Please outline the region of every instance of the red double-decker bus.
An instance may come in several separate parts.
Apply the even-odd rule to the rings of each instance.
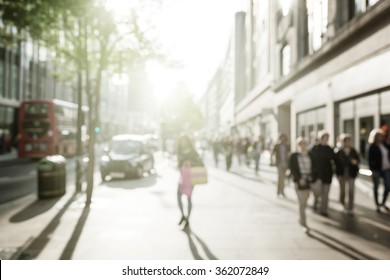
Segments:
[[[30,100],[22,101],[19,108],[18,127],[19,131],[18,142],[18,154],[20,158],[41,158],[50,155],[59,154],[65,156],[72,156],[76,155],[77,149],[76,143],[77,127],[77,104],[55,99],[53,100]],[[84,120],[82,130],[84,140],[86,140],[86,130]],[[83,106],[83,116],[87,109]]]

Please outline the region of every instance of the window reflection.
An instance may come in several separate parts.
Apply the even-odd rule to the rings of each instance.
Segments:
[[[323,42],[323,38],[327,30],[328,20],[328,0],[307,0],[306,3],[307,7],[308,19],[308,30],[309,48],[309,52],[312,53],[318,50],[322,46]]]

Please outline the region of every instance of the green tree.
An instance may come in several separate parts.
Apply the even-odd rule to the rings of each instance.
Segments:
[[[65,0],[61,1],[51,0],[22,0],[18,1],[8,0],[2,0],[0,7],[4,24],[1,34],[2,42],[14,36],[8,32],[15,27],[20,35],[24,31],[47,47],[55,49],[58,60],[67,62],[71,66],[71,70],[78,78],[78,85],[79,97],[83,92],[84,87],[89,108],[88,115],[88,126],[89,138],[88,155],[89,159],[87,171],[87,204],[91,203],[94,181],[95,153],[96,134],[95,128],[99,122],[101,83],[103,72],[124,72],[126,68],[140,61],[149,58],[162,56],[157,52],[152,40],[145,35],[147,30],[141,24],[140,18],[134,10],[128,15],[127,19],[121,22],[117,22],[112,11],[108,11],[103,1],[83,0]],[[148,2],[156,2],[152,0]]]
[[[171,134],[172,136],[176,136],[182,133],[192,133],[202,128],[204,125],[205,120],[198,106],[193,99],[185,82],[180,82],[173,90],[171,94],[166,98],[160,109],[160,114],[164,124],[166,134]]]

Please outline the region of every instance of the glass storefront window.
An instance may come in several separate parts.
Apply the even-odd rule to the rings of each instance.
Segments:
[[[324,34],[326,33],[328,24],[328,0],[306,0],[306,4],[308,16],[308,27],[309,49],[309,53],[312,53],[316,51],[322,46]]]
[[[369,0],[368,2],[369,6],[373,6],[374,5],[378,2],[380,1],[378,0]]]
[[[355,133],[354,126],[354,120],[352,119],[348,119],[350,120],[344,120],[343,125],[343,133],[346,133],[352,136],[353,137]]]
[[[289,14],[291,7],[291,0],[278,0],[280,1],[280,5],[282,13],[283,16],[287,16]]]
[[[282,49],[282,66],[281,64],[282,69],[281,74],[284,76],[289,74],[291,69],[291,49],[290,45],[286,44]]]
[[[390,113],[390,91],[384,91],[386,92],[382,92],[380,96],[380,111],[383,115],[383,113],[388,114]]]
[[[325,108],[318,108],[320,109],[316,109],[302,113],[298,114],[297,119],[298,122],[297,127],[298,128],[297,135],[300,136],[309,138],[311,144],[313,144],[315,140],[318,131],[322,130],[326,127],[324,126],[325,120]]]

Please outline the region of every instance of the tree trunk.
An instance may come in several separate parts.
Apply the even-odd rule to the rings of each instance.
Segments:
[[[94,181],[94,176],[95,154],[95,146],[96,138],[95,129],[96,125],[95,118],[96,114],[95,109],[95,103],[96,101],[93,96],[91,90],[91,82],[89,76],[89,72],[87,68],[86,75],[86,79],[87,77],[86,84],[87,84],[86,89],[88,94],[89,114],[89,119],[88,132],[89,136],[88,147],[88,158],[89,158],[87,170],[87,188],[86,192],[87,196],[86,202],[88,206],[92,201],[92,197]]]
[[[77,115],[77,148],[76,175],[76,192],[81,192],[82,188],[82,178],[83,180],[82,163],[83,150],[82,143],[82,89],[82,70],[80,64],[78,67],[78,74],[77,95],[77,102],[78,106]]]

